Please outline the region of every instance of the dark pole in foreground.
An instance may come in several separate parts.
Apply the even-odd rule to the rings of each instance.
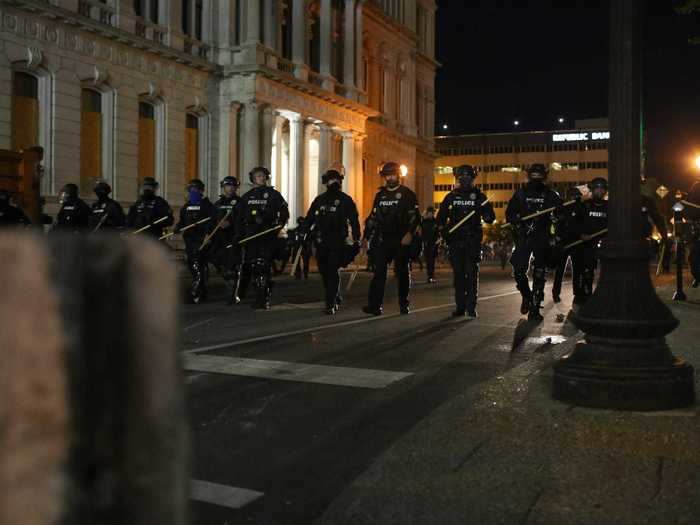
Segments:
[[[683,274],[684,252],[684,247],[682,235],[683,231],[683,212],[685,208],[681,201],[683,196],[679,191],[676,196],[677,202],[673,205],[674,219],[674,233],[676,248],[676,292],[674,293],[673,300],[678,301],[686,301],[687,297],[683,289]]]
[[[636,0],[613,0],[611,4],[609,113],[611,128],[611,141],[609,153],[610,179],[609,234],[604,252],[601,256],[601,274],[599,284],[594,294],[582,309],[574,315],[573,321],[586,335],[585,341],[578,344],[572,353],[554,366],[553,397],[576,405],[629,410],[650,410],[669,409],[689,405],[694,401],[694,371],[692,366],[674,357],[664,340],[679,324],[667,307],[657,296],[650,277],[648,250],[641,234],[641,203],[640,180],[642,127],[641,122],[641,32],[643,3]]]

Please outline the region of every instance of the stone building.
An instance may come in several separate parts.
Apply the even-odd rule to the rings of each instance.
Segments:
[[[212,197],[218,193],[218,181],[228,175],[238,176],[247,185],[247,173],[254,165],[270,166],[274,184],[288,200],[293,217],[303,214],[320,187],[320,174],[334,163],[342,163],[346,170],[345,186],[366,214],[379,181],[377,171],[382,162],[394,160],[408,166],[406,181],[426,204],[432,201],[435,57],[434,52],[435,1],[426,0],[6,0],[0,6],[0,148],[17,150],[36,144],[45,149],[43,193],[54,212],[57,192],[65,182],[76,182],[87,199],[96,178],[110,182],[116,199],[128,203],[136,198],[140,179],[152,175],[161,183],[161,192],[175,205],[182,203],[186,181],[197,176],[204,180]]]

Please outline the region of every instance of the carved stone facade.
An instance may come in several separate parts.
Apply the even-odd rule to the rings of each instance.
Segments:
[[[38,108],[36,140],[45,150],[45,175],[42,189],[51,207],[62,185],[82,178],[80,162],[93,142],[84,136],[84,90],[99,92],[99,168],[90,178],[108,180],[118,201],[129,202],[136,198],[144,162],[150,162],[163,194],[175,205],[182,202],[185,179],[192,174],[204,180],[212,197],[218,193],[218,181],[228,175],[238,176],[246,186],[248,170],[257,165],[270,166],[275,184],[289,201],[293,217],[303,214],[320,188],[320,176],[330,165],[342,163],[346,172],[345,186],[366,213],[379,180],[376,175],[380,164],[393,159],[409,167],[407,181],[428,204],[432,193],[434,86],[434,0],[403,0],[388,2],[354,0],[213,0],[205,2],[150,0],[11,0],[0,5],[0,148],[13,149],[18,124],[15,76],[25,73],[35,79],[34,97]],[[143,129],[152,130],[148,149],[143,147]],[[152,121],[151,127],[141,122],[144,117]]]

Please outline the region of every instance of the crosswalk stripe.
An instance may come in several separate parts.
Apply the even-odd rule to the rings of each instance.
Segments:
[[[271,379],[352,387],[380,389],[412,375],[412,373],[347,367],[342,367],[301,363],[208,355],[190,355],[185,357],[184,369],[191,371],[224,374]]]
[[[190,482],[190,499],[194,500],[226,507],[234,509],[238,509],[256,500],[264,495],[263,493],[247,489],[227,486],[209,482],[191,479]]]
[[[276,333],[263,336],[193,348],[184,350],[182,353],[186,355],[239,346],[252,343],[272,340],[280,338],[328,330],[334,328],[384,320],[395,318],[400,316],[399,312],[380,316],[367,316],[357,319],[320,325],[313,327],[284,332]],[[411,310],[413,314],[443,309],[449,307],[454,307],[454,302],[421,308]],[[521,293],[517,291],[513,291],[479,298],[480,302],[491,300]]]

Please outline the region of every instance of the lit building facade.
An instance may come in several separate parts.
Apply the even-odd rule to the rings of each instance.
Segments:
[[[426,202],[432,198],[434,85],[434,32],[436,3],[432,0],[11,0],[0,5],[0,148],[18,150],[37,144],[45,149],[43,191],[50,212],[56,212],[56,194],[66,182],[78,183],[83,196],[91,199],[94,180],[104,180],[112,185],[114,197],[125,204],[135,200],[141,179],[153,175],[160,183],[162,194],[176,206],[183,202],[185,181],[197,177],[204,181],[211,197],[217,196],[220,180],[229,174],[240,178],[246,190],[248,170],[257,165],[270,166],[273,183],[288,201],[293,219],[302,214],[321,189],[320,176],[331,164],[342,163],[346,170],[345,189],[357,200],[362,213],[366,213],[379,180],[376,173],[380,164],[392,159],[408,166],[407,182]]]
[[[526,183],[525,171],[529,165],[540,163],[550,168],[549,184],[563,195],[569,186],[584,185],[595,177],[607,178],[609,132],[606,119],[595,119],[588,121],[577,121],[575,130],[564,130],[484,134],[436,137],[436,149],[438,156],[435,163],[434,196],[433,201],[438,205],[454,186],[452,168],[464,164],[474,165],[480,171],[476,183],[490,199],[494,206],[498,220],[504,220],[506,206],[514,191]]]

